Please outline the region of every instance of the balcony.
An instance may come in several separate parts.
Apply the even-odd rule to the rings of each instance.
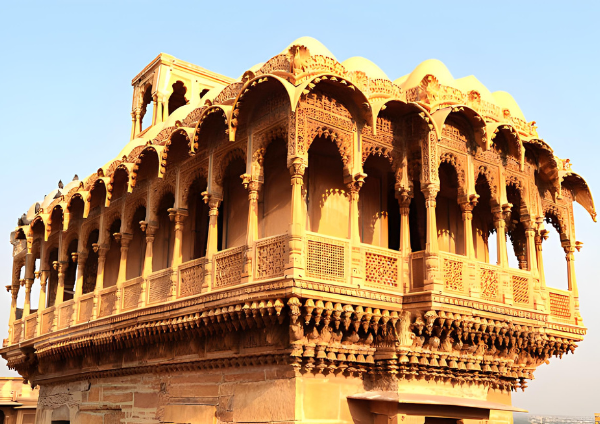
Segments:
[[[521,317],[536,314],[545,316],[549,325],[581,326],[572,292],[543,287],[538,276],[528,271],[501,267],[469,259],[464,256],[444,252],[428,257],[425,251],[414,252],[405,257],[398,251],[365,244],[353,245],[350,240],[306,232],[302,239],[304,275],[298,276],[300,287],[319,290],[326,284],[338,293],[348,293],[346,289],[367,290],[384,295],[416,296],[422,294],[436,295],[446,303],[472,307],[476,304],[485,311],[496,312],[509,308]],[[290,278],[285,274],[290,261],[289,247],[290,237],[286,234],[257,240],[251,248],[240,246],[218,252],[211,259],[199,258],[184,263],[175,268],[168,268],[154,272],[146,277],[137,277],[124,282],[36,312],[14,321],[9,344],[13,345],[79,326],[95,323],[99,324],[123,314],[170,305],[174,308],[182,305],[181,301],[198,298],[200,302],[206,294],[226,291],[234,287],[243,287]],[[441,281],[427,282],[424,278],[427,274],[426,267],[434,264],[440,271]]]

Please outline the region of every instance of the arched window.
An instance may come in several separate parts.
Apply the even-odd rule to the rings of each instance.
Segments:
[[[73,299],[74,295],[76,278],[77,272],[77,262],[73,260],[72,254],[77,252],[78,243],[78,239],[72,239],[69,244],[66,253],[67,264],[67,268],[65,272],[64,283],[64,295],[63,300],[65,301]]]
[[[117,168],[113,176],[112,181],[112,188],[110,200],[113,202],[123,197],[127,193],[129,178],[129,176],[126,169],[122,168]]]
[[[425,198],[421,190],[420,180],[416,179],[413,182],[413,197],[410,203],[409,212],[410,240],[412,253],[413,252],[425,250],[426,242],[426,215],[427,217]]]
[[[107,238],[109,246],[109,249],[106,255],[104,270],[104,275],[103,288],[111,287],[116,285],[119,272],[120,260],[120,245],[115,238],[115,233],[120,233],[121,229],[121,219],[115,219],[110,225]]]
[[[51,226],[51,235],[59,233],[63,228],[63,212],[62,208],[60,206],[56,207],[55,207],[51,214],[50,220]]]
[[[58,261],[59,255],[57,247],[51,248],[48,255],[47,268],[49,271],[47,286],[47,306],[50,307],[55,305],[56,298],[58,286],[58,270],[54,268],[53,264]]]
[[[246,241],[246,236],[248,216],[248,194],[241,181],[240,176],[246,172],[246,166],[244,160],[240,158],[234,158],[228,165],[224,173],[223,188],[223,202],[219,216],[222,216],[221,224],[222,228],[222,248],[227,249],[233,247],[244,245]]]
[[[72,198],[68,208],[69,212],[69,230],[73,229],[80,228],[82,221],[85,207],[83,199],[79,196],[77,196]]]
[[[380,156],[371,156],[366,160],[363,168],[367,176],[360,191],[359,202],[359,224],[362,243],[399,250],[400,220],[398,201],[395,197],[395,178],[388,160]]]
[[[327,235],[343,238],[349,238],[349,200],[344,183],[344,168],[339,151],[334,143],[329,139],[319,136],[313,142],[308,152],[308,169],[304,179],[308,194],[307,199],[308,221],[307,229]]]
[[[462,255],[465,253],[462,212],[458,203],[458,190],[459,184],[456,169],[448,163],[444,162],[439,167],[440,190],[436,198],[436,216],[439,250]]]
[[[91,191],[90,196],[91,196],[90,201],[90,216],[99,214],[105,203],[106,199],[106,188],[104,183],[101,179],[94,184],[94,186]]]
[[[205,178],[201,177],[194,180],[189,189],[188,202],[188,217],[185,226],[186,230],[183,234],[183,262],[203,257],[207,254],[206,253],[208,233],[209,211],[208,205],[204,202],[201,193],[207,190],[207,183]]]
[[[187,104],[187,101],[185,96],[187,89],[182,81],[176,81],[172,86],[173,92],[169,98],[168,105],[168,110],[169,116],[178,108]]]
[[[168,210],[174,206],[174,195],[171,193],[167,193],[160,199],[157,214],[158,227],[155,233],[155,237],[152,254],[153,254],[153,272],[170,267],[172,262],[174,238],[174,223],[170,219]]]
[[[90,293],[94,291],[97,279],[98,263],[98,252],[94,251],[94,244],[97,244],[99,239],[99,230],[96,229],[91,232],[86,243],[86,248],[88,255],[84,269],[83,277],[82,294]]]
[[[167,155],[167,170],[172,169],[172,167],[176,165],[189,158],[189,146],[188,141],[185,135],[180,131],[172,135],[170,142],[166,147]]]
[[[135,211],[128,228],[132,231],[132,238],[129,246],[127,260],[126,278],[127,280],[141,276],[142,272],[146,245],[145,235],[140,226],[140,221],[144,221],[146,218],[146,209],[144,206],[140,206]]]
[[[497,264],[498,260],[496,250],[497,252],[495,237],[491,240],[490,236],[495,232],[492,210],[492,197],[488,182],[483,174],[479,174],[477,178],[475,187],[476,193],[480,196],[477,204],[473,210],[472,224],[473,228],[473,244],[476,261]],[[495,255],[490,255],[492,251]]]
[[[140,129],[143,130],[153,125],[154,106],[152,94],[152,86],[148,84],[145,88],[144,93],[142,97],[142,101],[140,115]],[[148,105],[150,107],[148,110]]]
[[[156,151],[152,148],[148,148],[140,154],[139,163],[134,166],[134,171],[137,166],[137,172],[135,177],[136,185],[135,183],[136,189],[140,187],[147,181],[155,178],[158,176],[159,164],[158,155]]]
[[[506,188],[508,202],[512,204],[512,208],[510,218],[507,223],[506,231],[507,233],[507,241],[509,238],[513,249],[507,248],[508,260],[509,267],[523,269],[527,269],[527,246],[525,232],[525,228],[521,220],[521,208],[523,204],[520,191],[515,185],[509,184]]]
[[[567,263],[565,257],[565,252],[561,242],[568,239],[562,230],[560,220],[554,213],[547,211],[545,214],[545,225],[547,232],[548,239],[543,242],[543,256],[544,278],[547,286],[564,290],[568,290],[568,278]]]
[[[259,238],[268,237],[285,233],[288,229],[291,213],[291,198],[290,175],[287,166],[287,147],[284,139],[276,139],[269,144],[266,151],[263,162],[264,182],[261,192],[261,198],[259,199],[258,212]]]

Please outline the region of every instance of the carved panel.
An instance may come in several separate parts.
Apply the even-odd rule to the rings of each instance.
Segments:
[[[486,300],[497,301],[499,293],[499,281],[498,272],[495,270],[487,268],[480,268],[479,273],[479,277],[481,284],[481,297]]]
[[[25,338],[28,339],[34,338],[36,334],[37,324],[37,315],[34,315],[30,317],[27,317],[26,321],[25,330]]]
[[[256,272],[255,280],[259,280],[283,276],[284,271],[288,256],[288,238],[284,235],[272,237],[266,240],[262,240],[256,243],[256,255],[257,259]]]
[[[196,295],[201,293],[205,278],[206,258],[200,258],[183,264],[179,269],[179,284],[178,297],[183,297]]]
[[[570,303],[570,299],[568,295],[551,292],[549,293],[550,305],[550,309],[551,315],[560,318],[567,319],[571,319]]]
[[[443,273],[445,285],[446,290],[460,291],[460,292],[464,291],[463,272],[463,262],[449,259],[444,259],[443,269]]]
[[[128,285],[123,288],[123,303],[122,310],[128,310],[137,308],[139,303],[142,290],[141,286],[142,280],[141,276],[132,283]]]
[[[53,322],[54,318],[54,310],[49,310],[51,311],[44,311],[42,317],[42,328],[41,330],[42,334],[46,334],[50,332],[52,329]]]
[[[87,322],[92,318],[92,314],[94,301],[93,297],[88,297],[90,298],[82,299],[79,303],[79,310],[78,323]]]
[[[383,252],[373,251],[367,250],[365,253],[365,283],[372,285],[397,288],[399,285],[399,258],[397,255],[383,254]]]
[[[69,327],[71,325],[71,321],[73,312],[73,304],[69,304],[65,306],[62,306],[59,310],[59,317],[58,328],[61,329]]]
[[[116,303],[117,298],[116,291],[112,291],[110,292],[101,294],[100,301],[100,308],[98,316],[101,317],[109,316],[113,314]]]
[[[529,279],[526,277],[511,275],[512,285],[513,299],[514,303],[528,304],[530,300]]]
[[[348,243],[332,239],[315,236],[310,236],[307,240],[306,251],[307,257],[306,268],[307,276],[327,280],[345,282],[346,278],[346,271]]]
[[[219,253],[214,256],[215,268],[215,272],[214,287],[217,288],[225,287],[239,284],[241,280],[241,275],[243,266],[245,245],[239,247],[230,249]]]
[[[19,320],[13,323],[13,327],[12,342],[15,343],[19,343],[22,333],[22,322],[23,321]]]
[[[164,302],[168,301],[171,293],[172,284],[171,277],[171,269],[161,272],[150,277],[148,281],[148,303],[151,304],[159,302]]]

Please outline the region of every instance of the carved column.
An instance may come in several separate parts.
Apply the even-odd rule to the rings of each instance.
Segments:
[[[141,120],[142,122],[141,116],[141,112],[139,108],[135,110],[135,130],[134,137],[140,133],[141,131]]]
[[[106,255],[109,250],[107,246],[94,246],[94,250],[98,252],[98,263],[96,281],[95,288],[95,292],[101,291],[104,287],[104,270],[106,259]]]
[[[120,243],[120,253],[121,253],[120,257],[119,270],[117,280],[117,284],[120,284],[126,281],[127,261],[129,245],[132,239],[132,234],[123,233],[125,234],[119,234],[118,238]]]
[[[74,299],[78,299],[82,294],[83,285],[84,281],[84,276],[85,266],[88,256],[88,252],[84,251],[77,253],[77,277],[75,290]]]
[[[31,306],[31,289],[34,281],[35,263],[35,256],[31,253],[26,253],[25,270],[25,297],[24,304],[23,317],[24,317],[30,314]]]
[[[347,183],[346,186],[350,194],[349,228],[349,237],[353,245],[360,245],[360,238],[359,219],[358,212],[359,192],[364,183],[364,179],[368,176],[363,173],[357,173],[352,178],[351,182]]]
[[[162,109],[160,104],[158,101],[158,94],[155,93],[152,98],[153,100],[153,118],[152,125],[163,122],[162,121]]]
[[[534,224],[531,220],[523,222],[525,227],[526,245],[526,254],[527,268],[533,275],[537,275],[538,271],[536,260],[537,256],[536,252],[535,239],[535,233]]]
[[[302,253],[303,245],[303,238],[305,230],[306,218],[306,210],[303,198],[302,188],[304,183],[303,179],[306,167],[304,159],[300,157],[295,157],[292,162],[289,168],[291,179],[292,194],[291,197],[291,212],[289,230],[289,260],[286,266],[285,274],[291,277],[298,277],[302,275],[304,266]]]
[[[247,282],[251,281],[252,277],[253,247],[254,242],[258,239],[258,202],[260,186],[260,182],[248,174],[241,175],[243,185],[248,191],[248,197],[249,203],[246,240],[246,255],[244,267],[242,274],[243,282]]]
[[[568,289],[572,294],[574,301],[574,310],[576,319],[581,320],[579,309],[579,299],[578,286],[577,286],[574,262],[575,258],[574,257],[575,248],[569,244],[564,245],[564,250],[566,254],[567,267],[568,279]]]
[[[136,132],[136,116],[135,111],[133,111],[131,112],[132,120],[131,136],[130,139],[131,139],[135,138]]]
[[[163,122],[167,120],[169,116],[168,104],[169,96],[163,96],[162,103],[163,108],[162,115],[162,120]]]
[[[474,259],[475,256],[474,251],[472,227],[472,220],[473,216],[472,212],[474,207],[473,203],[469,202],[465,202],[460,204],[461,209],[462,213],[462,217],[464,230],[463,229],[465,256],[469,259]]]
[[[62,303],[63,303],[64,299],[64,287],[65,273],[68,266],[68,262],[64,261],[55,261],[53,265],[54,269],[58,271],[58,284],[56,298],[54,304],[57,306]]]
[[[38,308],[38,312],[44,310],[46,306],[46,300],[47,284],[48,278],[50,271],[48,270],[42,270],[40,276],[40,292]]]
[[[426,252],[429,253],[437,254],[439,250],[437,233],[436,210],[436,198],[440,188],[439,184],[429,183],[422,188],[422,191],[425,197],[426,203],[427,224],[426,239]]]
[[[12,331],[12,325],[16,319],[17,301],[18,294],[20,286],[20,283],[14,284],[14,281],[11,286],[7,286],[7,291],[11,293],[11,306],[9,318],[9,326]]]
[[[542,246],[542,242],[548,238],[548,231],[544,229],[537,233],[535,237],[536,255],[537,266],[541,284],[543,289],[545,287],[545,278],[543,261]]]
[[[204,191],[203,196],[204,201],[208,204],[209,208],[209,223],[206,254],[206,257],[212,260],[212,256],[218,251],[218,210],[221,200],[210,195]]]
[[[510,212],[510,208],[505,205],[502,209],[498,206],[493,208],[492,211],[494,222],[494,226],[496,230],[497,234],[497,256],[498,254],[497,263],[498,265],[504,268],[508,267],[508,261],[506,241],[506,226],[505,215]]]
[[[176,210],[174,209],[170,210],[170,218],[174,220],[175,224],[175,235],[173,252],[172,263],[172,268],[175,270],[182,262],[183,253],[182,249],[183,243],[183,234],[185,218],[187,217],[188,211],[184,209]]]
[[[146,245],[144,261],[142,276],[145,278],[152,273],[153,248],[153,244],[155,237],[155,232],[157,227],[152,226],[148,225],[146,228]]]
[[[397,195],[400,211],[400,251],[403,257],[407,256],[411,253],[410,232],[410,225],[409,218],[411,198],[406,190],[405,192],[398,192]]]

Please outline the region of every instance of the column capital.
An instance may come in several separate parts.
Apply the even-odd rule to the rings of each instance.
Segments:
[[[357,173],[352,176],[349,182],[346,183],[346,186],[351,195],[352,196],[357,195],[360,190],[364,184],[365,179],[367,175],[368,174],[360,172],[362,173]]]
[[[218,215],[218,208],[222,199],[218,198],[218,197],[213,195],[206,191],[201,193],[203,200],[209,207],[209,216],[216,215],[214,216]]]
[[[119,233],[120,235],[120,243],[122,250],[123,248],[127,249],[133,237],[133,235],[128,233]]]
[[[305,172],[306,166],[304,159],[300,157],[295,157],[292,161],[291,165],[289,167],[290,175],[293,177],[303,177]]]
[[[427,200],[431,200],[435,201],[437,195],[440,189],[440,185],[436,183],[426,183],[428,184],[424,184],[421,190]]]

